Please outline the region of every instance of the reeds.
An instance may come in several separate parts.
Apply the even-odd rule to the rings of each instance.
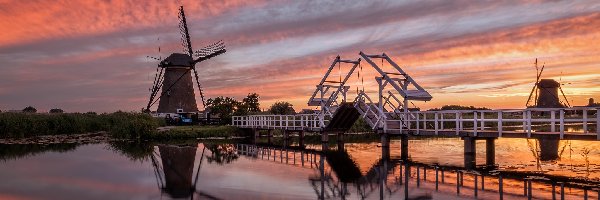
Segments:
[[[120,138],[137,139],[142,138],[155,132],[161,121],[146,114],[139,113],[119,112],[98,115],[94,114],[71,113],[55,114],[14,113],[0,113],[0,138],[17,138],[38,136],[43,135],[76,134],[103,131],[109,132],[113,137]]]

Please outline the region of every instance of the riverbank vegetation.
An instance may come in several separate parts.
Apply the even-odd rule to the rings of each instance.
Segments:
[[[147,114],[123,112],[117,112],[108,114],[96,114],[90,113],[86,114],[78,113],[65,113],[47,114],[25,113],[0,113],[0,138],[18,138],[39,136],[44,135],[77,134],[104,131],[108,132],[111,136],[117,138],[138,139],[143,138],[151,133],[156,132],[156,128],[163,124],[162,119],[154,118]]]

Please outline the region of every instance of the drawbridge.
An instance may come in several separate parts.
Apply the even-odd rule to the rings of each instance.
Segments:
[[[309,114],[287,115],[268,115],[234,116],[232,125],[244,128],[256,128],[296,130],[345,132],[349,130],[358,118],[363,118],[373,130],[385,131],[394,129],[399,130],[409,125],[410,118],[415,116],[408,113],[410,109],[406,106],[409,101],[428,101],[432,99],[431,95],[386,54],[371,55],[360,52],[360,58],[353,60],[346,60],[336,57],[315,89],[308,101],[308,105],[317,107],[316,112]],[[347,99],[350,88],[348,81],[357,70],[364,59],[375,71],[378,88],[378,96],[375,102],[364,89],[360,90],[356,88],[356,97],[351,100]],[[332,81],[330,76],[335,68],[342,64],[348,64],[352,66],[345,74],[339,74],[339,80]],[[385,71],[381,66],[375,63],[372,59],[380,59],[392,66],[392,70]],[[399,120],[388,124],[389,119]]]
[[[438,136],[453,137],[482,137],[486,138],[509,137],[514,138],[555,137],[560,139],[579,140],[600,140],[600,128],[597,128],[600,123],[600,107],[544,108],[509,109],[487,110],[436,110],[422,111],[413,104],[414,101],[429,101],[433,98],[431,94],[419,84],[386,53],[378,54],[367,54],[360,51],[358,60],[343,59],[339,56],[335,58],[316,87],[307,104],[316,108],[313,113],[289,115],[263,115],[233,116],[232,125],[240,128],[257,130],[262,129],[281,129],[287,131],[305,131],[325,133],[332,132],[342,133],[348,131],[360,117],[377,133],[408,135]],[[360,88],[355,84],[353,89],[349,81],[354,74],[360,75],[364,65],[374,70],[375,88],[365,88],[365,84]],[[341,69],[342,65],[350,67],[344,74],[340,71],[338,76],[332,74],[336,67]],[[364,73],[361,78],[364,83]],[[348,98],[351,94],[355,98]]]

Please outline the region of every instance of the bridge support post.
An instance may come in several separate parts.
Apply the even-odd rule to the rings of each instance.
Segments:
[[[253,138],[253,142],[255,145],[258,141],[260,135],[260,131],[257,129],[252,129]]]
[[[274,130],[270,129],[266,132],[268,132],[267,135],[268,139],[268,143],[269,145],[273,143],[272,142],[273,131]]]
[[[486,138],[486,165],[489,166],[495,166],[495,142],[496,138]]]
[[[297,134],[299,134],[299,138],[298,140],[300,141],[298,141],[300,148],[304,148],[304,131],[301,131]]]
[[[328,132],[323,131],[319,132],[321,133],[321,142],[324,143],[328,143],[329,141],[328,136]]]
[[[283,145],[284,147],[288,147],[289,145],[289,131],[287,130],[283,130]]]
[[[401,159],[405,161],[408,159],[408,135],[404,134],[402,135],[401,136]]]
[[[476,141],[474,137],[465,137],[463,138],[464,144],[464,165],[466,169],[474,169],[476,165]]]
[[[337,139],[338,151],[345,151],[345,145],[343,137],[344,139],[344,132],[340,132],[338,133],[337,134]]]
[[[381,142],[382,154],[382,158],[385,160],[389,160],[390,156],[390,139],[388,134],[386,133],[381,133]]]

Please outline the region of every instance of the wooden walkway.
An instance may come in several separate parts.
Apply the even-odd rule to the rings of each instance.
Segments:
[[[405,113],[401,112],[383,112],[380,122],[374,123],[374,132],[392,135],[431,136],[449,137],[514,138],[524,138],[557,137],[568,140],[600,140],[600,129],[596,128],[600,121],[598,113],[598,108],[580,108],[560,109],[552,108],[538,109],[506,110],[430,111],[417,111]],[[324,132],[329,120],[325,119],[325,127],[320,124],[318,114],[304,114],[300,115],[264,115],[234,116],[232,125],[240,128],[261,129],[278,129],[292,131]],[[364,120],[370,120],[367,115],[363,115]]]

